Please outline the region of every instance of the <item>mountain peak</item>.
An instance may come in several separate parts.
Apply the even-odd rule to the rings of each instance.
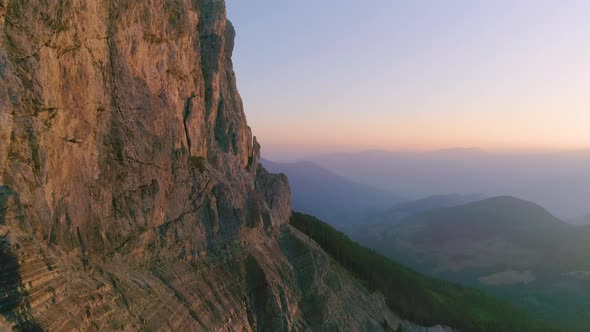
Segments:
[[[424,213],[423,216],[432,221],[441,220],[452,223],[486,225],[486,227],[498,227],[498,229],[505,227],[516,227],[531,231],[537,228],[554,228],[567,227],[568,224],[558,219],[541,206],[532,202],[520,199],[513,196],[498,196],[458,206],[431,210]]]

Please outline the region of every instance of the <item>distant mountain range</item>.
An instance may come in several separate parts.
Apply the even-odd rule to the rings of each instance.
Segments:
[[[348,225],[362,223],[368,218],[404,200],[401,196],[386,190],[379,189],[366,185],[360,184],[339,175],[333,173],[311,162],[278,163],[262,159],[262,163],[270,172],[283,173],[288,176],[292,192],[292,204],[294,210],[317,216],[327,221],[333,225]]]
[[[311,162],[278,163],[267,160],[262,160],[263,165],[272,172],[283,173],[288,176],[292,191],[292,202],[294,210],[317,216],[333,225],[343,227],[399,221],[405,217],[435,208],[456,206],[483,199],[488,197],[482,194],[456,194],[434,195],[416,200],[407,200],[394,193],[358,183],[334,173]]]
[[[469,285],[491,290],[494,294],[506,298],[540,318],[551,317],[568,328],[578,330],[590,321],[590,226],[575,226],[561,221],[539,205],[509,196],[501,196],[452,207],[436,208],[416,213],[399,220],[354,229],[350,234],[356,240],[391,258],[395,259],[428,274]]]
[[[581,151],[546,153],[503,153],[487,152],[476,148],[443,150],[427,152],[403,152],[369,151],[354,153],[335,153],[309,157],[308,160],[335,173],[375,187],[396,192],[408,197],[422,197],[439,193],[482,193],[488,196],[513,195],[542,205],[554,214],[562,218],[567,219],[588,213],[590,190],[590,151],[586,150]]]

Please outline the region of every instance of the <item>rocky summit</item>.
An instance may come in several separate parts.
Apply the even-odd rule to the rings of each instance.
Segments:
[[[312,241],[287,224],[291,214],[289,185],[286,176],[270,174],[259,164],[260,148],[247,124],[231,61],[235,31],[226,17],[225,2],[217,0],[0,0],[0,330],[36,331],[107,330],[186,330],[378,330],[399,325],[400,319],[387,308],[381,295],[369,293]]]

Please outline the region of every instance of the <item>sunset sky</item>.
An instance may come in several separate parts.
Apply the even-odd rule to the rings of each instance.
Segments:
[[[287,1],[265,0],[227,0],[228,14],[237,30],[234,64],[249,123],[263,145],[263,155],[270,157],[299,156],[330,151],[378,149],[395,150],[425,150],[458,147],[479,147],[492,150],[590,149],[590,1],[477,1],[309,0]]]

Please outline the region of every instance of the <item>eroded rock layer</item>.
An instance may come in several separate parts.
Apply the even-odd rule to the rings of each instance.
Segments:
[[[73,330],[337,330],[379,329],[399,324],[379,296],[370,295],[309,240],[287,225],[290,214],[290,194],[286,176],[268,174],[259,164],[259,146],[247,125],[231,62],[235,30],[227,20],[223,0],[60,0],[0,0],[0,329],[68,331]]]

